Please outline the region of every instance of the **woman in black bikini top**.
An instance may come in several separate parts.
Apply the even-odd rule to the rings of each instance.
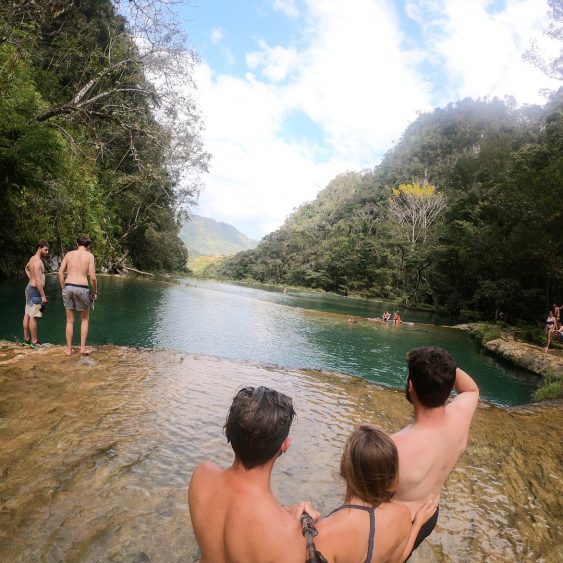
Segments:
[[[557,320],[553,312],[551,310],[548,314],[545,326],[546,338],[546,344],[545,351],[547,352],[549,348],[551,341],[553,333],[557,327]]]
[[[319,533],[315,541],[316,547],[329,562],[354,563],[360,560],[370,563],[404,561],[410,554],[417,535],[423,524],[434,514],[437,504],[435,500],[427,502],[419,511],[412,523],[409,509],[404,504],[391,500],[397,487],[398,471],[398,454],[394,443],[385,433],[372,425],[365,424],[358,427],[348,439],[341,459],[340,472],[346,484],[345,503],[316,524]]]

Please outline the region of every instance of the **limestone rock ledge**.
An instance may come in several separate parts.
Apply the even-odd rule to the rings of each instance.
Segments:
[[[482,346],[488,351],[508,361],[517,366],[527,370],[540,376],[544,376],[550,373],[553,374],[563,375],[563,355],[560,350],[555,350],[551,349],[547,352],[541,347],[514,339],[514,334],[509,331],[503,329],[499,329],[501,337],[486,342],[482,342]],[[478,322],[458,325],[454,328],[467,331],[472,334],[476,333],[479,326]]]

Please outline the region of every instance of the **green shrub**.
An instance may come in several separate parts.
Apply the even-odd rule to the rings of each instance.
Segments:
[[[556,399],[563,399],[563,378],[559,375],[549,373],[544,377],[540,386],[535,392],[533,397],[535,401],[542,401]]]
[[[517,328],[516,334],[520,340],[544,347],[546,343],[546,339],[545,332],[543,329],[533,325],[521,323],[518,323]]]
[[[472,331],[472,335],[476,338],[480,340],[482,344],[484,344],[490,341],[495,340],[501,337],[501,333],[498,327],[490,324],[483,323],[476,326]]]

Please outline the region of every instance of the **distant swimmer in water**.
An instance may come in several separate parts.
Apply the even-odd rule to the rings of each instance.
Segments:
[[[357,322],[354,316],[349,316],[347,320],[350,323],[355,323]]]
[[[382,321],[386,323],[390,320],[391,316],[391,313],[387,310],[383,313]]]
[[[397,325],[401,323],[401,317],[399,311],[396,311],[393,318],[393,324],[395,324]]]

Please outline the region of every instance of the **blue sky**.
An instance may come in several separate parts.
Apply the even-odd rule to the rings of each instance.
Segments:
[[[178,9],[191,46],[202,58],[194,74],[198,88],[194,95],[206,122],[205,143],[213,158],[196,213],[229,223],[256,240],[280,226],[292,209],[313,198],[337,173],[374,167],[417,114],[465,97],[514,96],[518,103],[544,103],[539,90],[558,86],[521,59],[534,38],[548,55],[560,48],[541,34],[547,23],[547,2],[543,0],[268,0],[194,0]]]

